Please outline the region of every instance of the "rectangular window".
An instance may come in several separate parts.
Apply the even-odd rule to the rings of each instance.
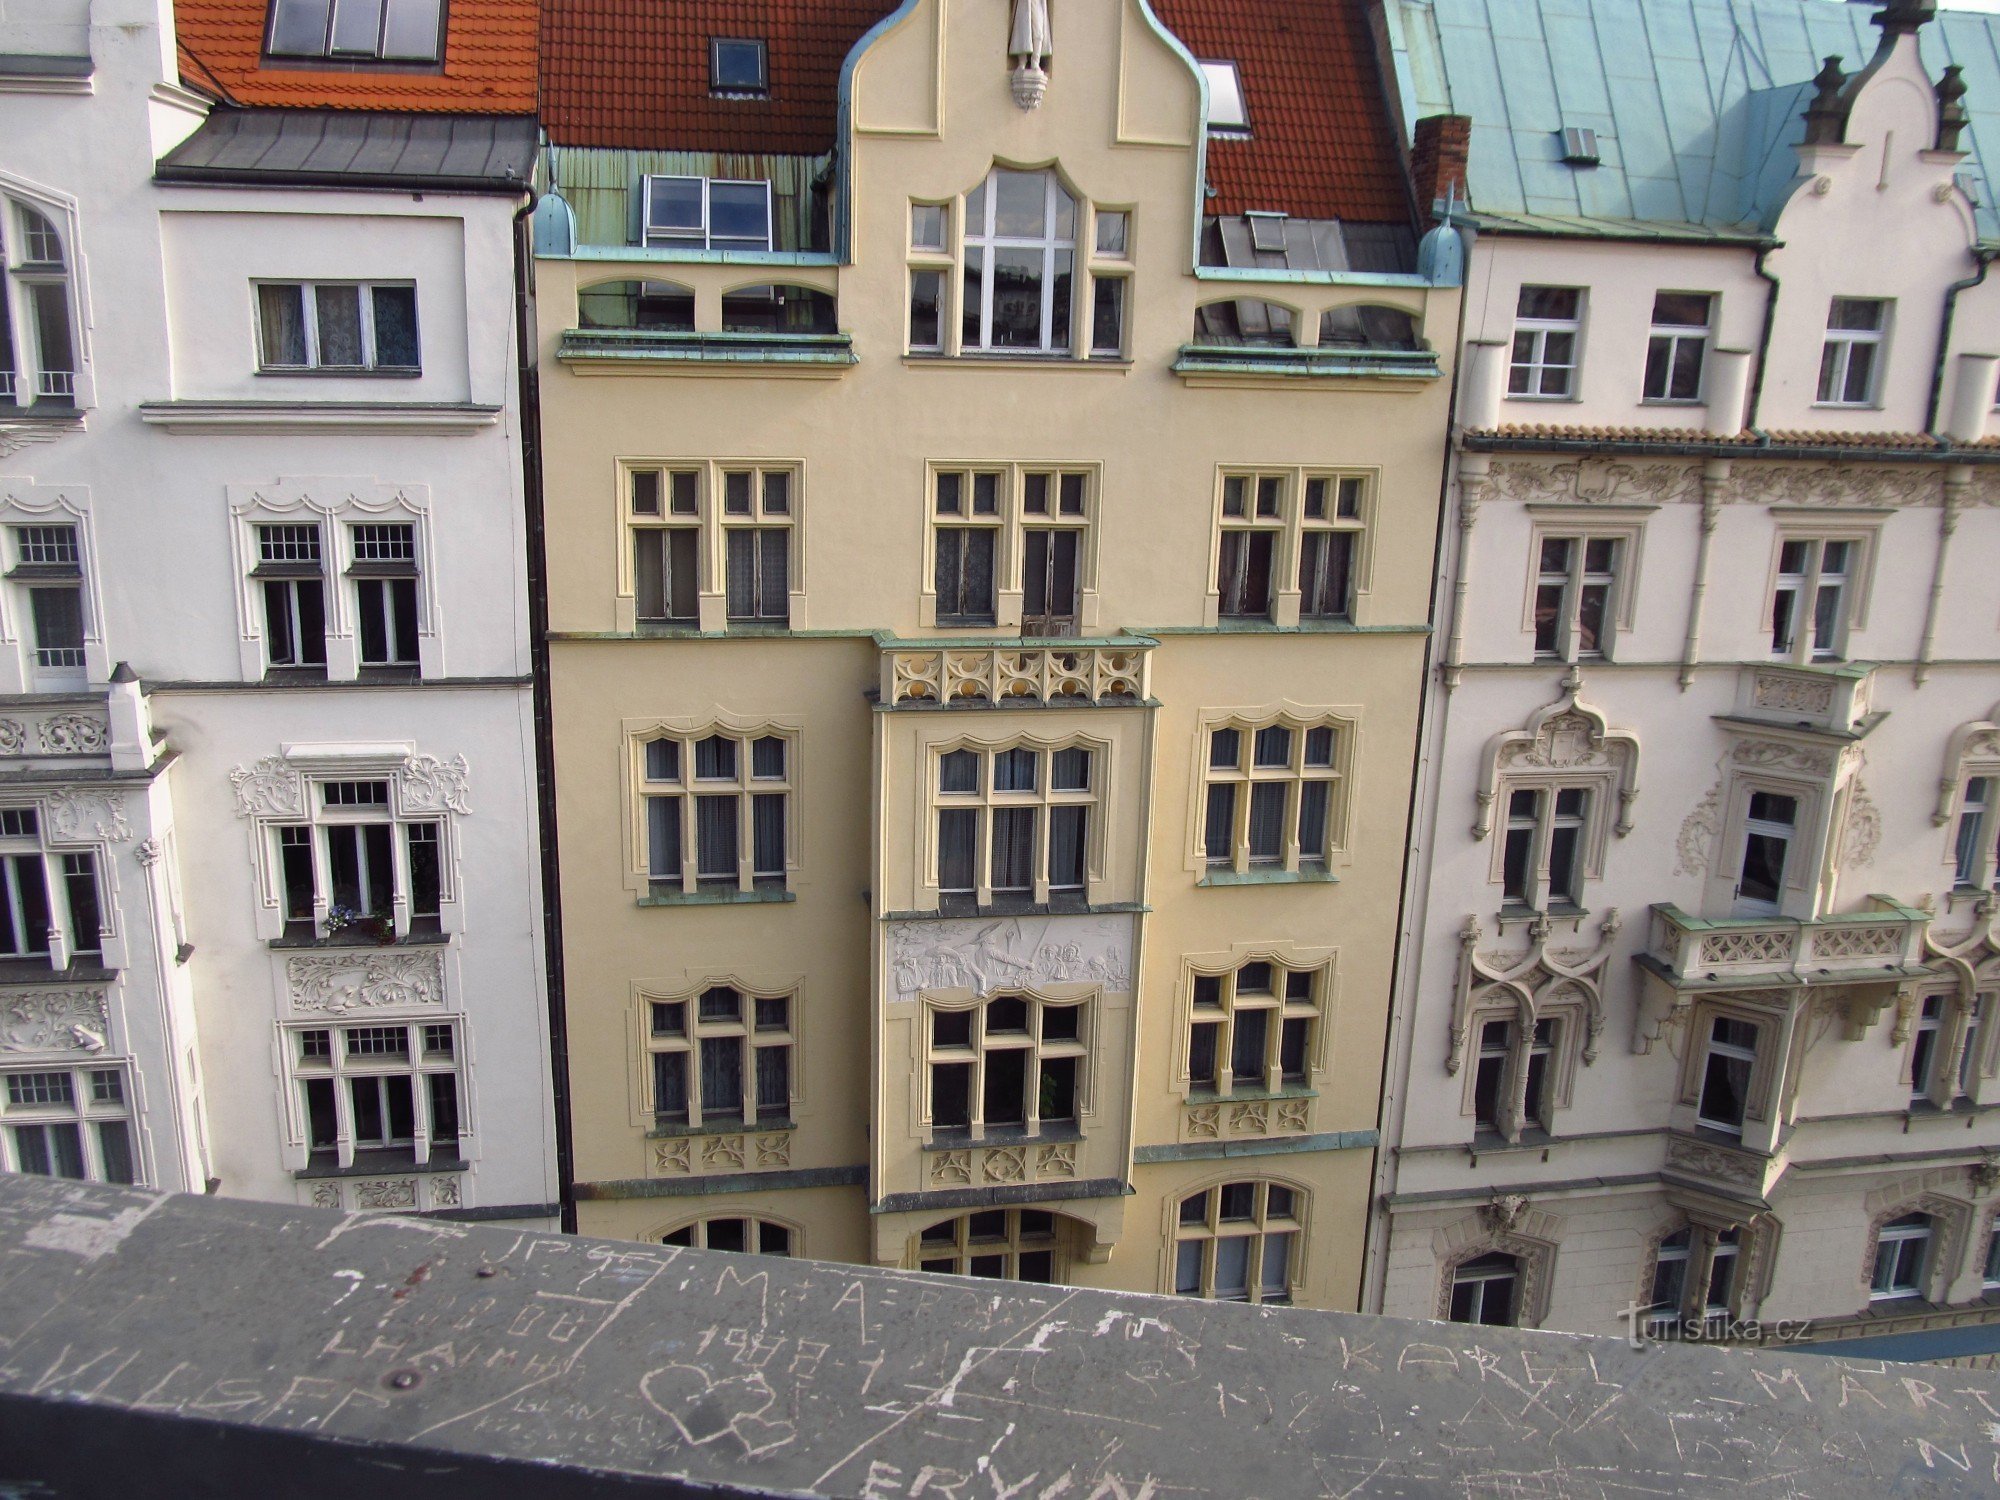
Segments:
[[[1279,723],[1254,728],[1221,727],[1209,730],[1202,849],[1208,866],[1246,871],[1253,867],[1280,868],[1323,867],[1328,860],[1337,823],[1344,776],[1337,728],[1331,725],[1296,726]]]
[[[1508,793],[1506,826],[1501,854],[1503,899],[1507,904],[1535,910],[1574,908],[1581,902],[1593,799],[1589,787],[1550,787],[1515,788]]]
[[[1737,910],[1743,915],[1776,915],[1783,902],[1790,848],[1797,830],[1798,802],[1794,797],[1754,790],[1749,798],[1736,897]]]
[[[1081,1118],[1088,1040],[1086,1005],[999,994],[971,1008],[925,1010],[929,1116],[934,1136],[959,1132],[972,1139],[1034,1136],[1051,1126],[1073,1130]]]
[[[41,848],[38,816],[32,807],[0,811],[0,857],[0,958],[47,958],[50,953],[51,913],[46,860]]]
[[[442,57],[444,0],[273,0],[266,49],[271,56],[379,60],[397,62],[436,62]]]
[[[1930,1102],[1936,1078],[1945,1002],[1945,996],[1934,994],[1923,997],[1911,1041],[1911,1096],[1913,1104]]]
[[[1930,1216],[1922,1212],[1901,1216],[1878,1231],[1875,1263],[1871,1279],[1871,1301],[1921,1297],[1925,1292],[1930,1263],[1934,1224]]]
[[[1508,391],[1511,396],[1563,400],[1574,397],[1584,295],[1580,288],[1522,286],[1519,293],[1513,337]]]
[[[1836,297],[1831,302],[1816,397],[1820,405],[1867,407],[1877,405],[1881,367],[1885,361],[1887,329],[1892,304],[1889,300]]]
[[[312,937],[321,922],[328,937],[353,929],[359,937],[381,941],[414,930],[437,931],[447,897],[443,823],[435,819],[403,820],[396,816],[387,779],[311,782],[310,822],[275,826],[272,831],[279,898],[288,938]]]
[[[1954,845],[1955,886],[1960,889],[1978,889],[1989,883],[2000,884],[2000,835],[1996,835],[1995,796],[1996,777],[1975,776],[1967,779],[1961,799]]]
[[[1070,352],[1077,204],[1052,172],[1026,172],[998,168],[965,198],[961,296],[961,348],[967,352],[1026,355]]]
[[[909,331],[909,346],[912,352],[937,353],[943,350],[943,330],[947,314],[944,303],[945,272],[935,269],[918,269],[911,272]]]
[[[1644,399],[1658,402],[1695,403],[1701,399],[1705,360],[1711,329],[1713,297],[1705,293],[1660,292],[1655,295],[1644,383]]]
[[[1305,478],[1302,500],[1299,585],[1301,618],[1352,621],[1357,556],[1362,537],[1365,480],[1358,476],[1311,475]]]
[[[419,662],[419,626],[416,529],[413,523],[361,523],[349,527],[353,561],[348,571],[354,585],[360,666],[372,668],[414,668]]]
[[[759,887],[783,888],[788,875],[793,743],[779,735],[712,735],[659,736],[639,744],[638,784],[646,874],[652,895],[693,894],[703,886],[749,891]]]
[[[324,579],[320,528],[314,524],[261,524],[254,527],[258,557],[250,575],[261,593],[266,659],[271,669],[325,668],[326,660]]]
[[[1223,477],[1222,521],[1217,570],[1218,615],[1223,618],[1270,618],[1274,601],[1274,561],[1283,529],[1282,500],[1286,481],[1284,476],[1231,474]]]
[[[1607,656],[1617,611],[1616,591],[1622,564],[1623,540],[1610,537],[1544,536],[1540,538],[1534,613],[1534,647],[1537,657],[1564,660]]]
[[[1703,1059],[1696,1120],[1702,1126],[1740,1137],[1748,1108],[1757,1053],[1758,1027],[1753,1023],[1729,1017],[1713,1017]]]
[[[89,1066],[76,1068],[17,1070],[0,1073],[0,1171],[129,1185],[139,1182],[124,1072],[120,1067]]]
[[[287,1066],[298,1094],[299,1116],[313,1165],[348,1167],[361,1152],[372,1157],[371,1165],[407,1162],[416,1165],[458,1157],[467,1127],[463,1116],[457,1022],[386,1022],[363,1025],[287,1028]]]
[[[766,44],[760,39],[726,38],[717,37],[710,40],[710,92],[727,97],[764,97],[768,92]]]
[[[1078,629],[1083,560],[1089,522],[1090,474],[1086,471],[1028,471],[1022,473],[1020,506],[1023,529],[1023,635],[1057,637],[1074,635]]]
[[[982,906],[997,897],[1009,902],[1046,901],[1053,895],[1081,898],[1088,894],[1091,810],[1097,799],[1094,750],[1074,746],[1046,751],[1038,747],[949,750],[938,757],[935,784],[938,889],[941,897],[968,898]]]
[[[1328,965],[1294,968],[1259,959],[1218,975],[1194,975],[1188,1050],[1191,1097],[1263,1095],[1308,1086],[1314,1066],[1322,996],[1331,980]],[[1225,1060],[1227,1072],[1218,1071]]]
[[[770,251],[773,247],[772,193],[769,181],[712,179],[692,176],[647,176],[642,183],[643,240],[647,246],[732,251]]]
[[[1782,540],[1771,610],[1771,654],[1787,659],[1821,661],[1841,659],[1844,654],[1859,543],[1846,539],[1797,538]]]
[[[1002,523],[1001,490],[1005,475],[997,472],[940,471],[934,475],[934,585],[938,625],[992,627],[996,622],[997,564]]]
[[[725,985],[704,989],[695,1001],[648,1002],[648,1048],[651,1058],[654,1118],[659,1127],[702,1127],[789,1123],[792,1099],[795,1000],[787,996],[755,996]]]
[[[15,563],[8,575],[25,597],[29,644],[36,678],[47,682],[62,683],[81,681],[86,665],[82,558],[77,526],[65,523],[10,527]]]
[[[260,368],[266,372],[323,371],[341,373],[376,371],[406,375],[420,372],[415,287],[413,283],[307,282],[257,282],[261,357]]]

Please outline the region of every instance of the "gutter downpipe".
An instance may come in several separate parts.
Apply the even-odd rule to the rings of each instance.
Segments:
[[[1359,1309],[1380,1310],[1386,1286],[1389,1204],[1399,1180],[1400,1123],[1392,1129],[1391,1110],[1405,1107],[1416,1005],[1402,1003],[1403,987],[1419,963],[1410,952],[1414,932],[1428,912],[1429,848],[1420,831],[1438,824],[1435,818],[1425,819],[1439,778],[1440,756],[1429,753],[1433,739],[1441,746],[1452,694],[1442,678],[1448,670],[1456,681],[1455,661],[1442,668],[1438,662],[1436,620],[1445,597],[1442,565],[1454,553],[1461,568],[1469,536],[1461,534],[1458,548],[1448,548],[1452,492],[1459,454],[1456,436],[1475,236],[1468,228],[1457,228],[1465,244],[1451,396],[1448,406],[1433,554],[1432,628],[1425,638],[1405,835],[1405,852],[1392,957],[1389,1016],[1380,1083],[1376,1154]],[[1454,594],[1452,609],[1456,620],[1463,606]],[[1433,693],[1433,673],[1441,678]]]
[[[514,215],[515,307],[524,497],[536,793],[540,838],[542,907],[552,1091],[561,1229],[567,1234],[577,1233],[559,871],[555,791],[553,777],[552,691],[548,639],[547,564],[534,287],[531,219],[540,197],[529,183],[527,204]]]
[[[1946,364],[1955,320],[1956,306],[1960,293],[1982,284],[1999,250],[1976,246],[1974,253],[1978,267],[1973,275],[1951,284],[1946,290],[1939,334],[1932,374],[1924,428],[1925,434],[1936,437],[1941,407]]]
[[[1757,350],[1745,427],[1747,431],[1761,434],[1760,422],[1761,400],[1775,319],[1775,312],[1781,288],[1780,280],[1766,268],[1766,260],[1771,251],[1780,247],[1779,242],[1771,241],[1759,246],[1753,266],[1754,273],[1771,287],[1765,305]]]

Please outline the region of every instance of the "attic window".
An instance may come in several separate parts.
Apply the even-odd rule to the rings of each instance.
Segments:
[[[266,52],[271,56],[437,63],[441,54],[443,35],[443,0],[272,0]]]
[[[1284,254],[1286,247],[1286,213],[1251,211],[1245,215],[1250,231],[1253,248],[1260,252]]]
[[[1230,135],[1247,136],[1250,132],[1245,102],[1236,64],[1232,61],[1204,61],[1199,63],[1209,88],[1209,109],[1208,130],[1211,135]]]
[[[1576,166],[1594,166],[1599,164],[1601,159],[1595,130],[1587,127],[1566,127],[1559,132],[1562,152],[1561,159],[1565,164]]]
[[[713,38],[710,43],[711,91],[715,95],[749,97],[766,97],[768,93],[767,57],[765,43],[757,39]]]

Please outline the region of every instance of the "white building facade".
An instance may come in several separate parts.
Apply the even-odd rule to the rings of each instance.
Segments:
[[[2000,812],[2000,470],[1990,467],[2000,308],[1958,81],[1935,66],[1984,24],[1927,37],[1931,8],[1746,0],[1700,19],[1725,75],[1712,91],[1562,75],[1562,47],[1547,41],[1569,111],[1536,114],[1534,79],[1509,81],[1510,120],[1474,121],[1458,219],[1473,232],[1437,631],[1367,1302],[1389,1314],[1615,1333],[1766,1337],[1785,1319],[1826,1340],[1987,1321],[2000,1280],[2000,934],[1994,923]],[[1453,40],[1461,6],[1389,7],[1412,119],[1477,93],[1476,62]],[[1650,107],[1679,131],[1699,109],[1717,157],[1652,164],[1635,114]],[[1744,42],[1790,23],[1799,65],[1766,54],[1773,77],[1743,76]],[[1417,132],[1448,180],[1462,122],[1431,120]],[[1811,82],[1816,51],[1873,61]],[[1588,18],[1607,57],[1620,51],[1609,11]]]
[[[6,1000],[5,1066],[35,1110],[9,1095],[6,1167],[309,1203],[548,1223],[556,1214],[515,340],[515,222],[533,142],[532,121],[454,121],[463,148],[422,163],[393,149],[408,120],[220,106],[182,86],[171,7],[158,0],[66,0],[25,18],[0,10],[0,132],[14,406],[0,405],[0,519],[9,547],[0,741],[21,758],[0,768],[0,826],[42,870],[49,939],[5,958],[46,969]],[[371,131],[380,146],[365,177],[292,147],[299,132]],[[78,856],[95,869],[98,948],[62,931],[57,888],[80,932]],[[85,1149],[71,1151],[56,1114],[66,1074]],[[103,1143],[114,1074],[128,1156]]]

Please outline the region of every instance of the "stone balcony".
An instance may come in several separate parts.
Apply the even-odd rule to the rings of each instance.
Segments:
[[[1709,919],[1692,916],[1670,903],[1654,904],[1651,940],[1638,962],[1675,989],[1699,989],[1899,982],[1922,974],[1922,939],[1931,914],[1877,894],[1869,911],[1803,920],[1784,917]]]
[[[1024,642],[999,645],[939,642],[883,642],[880,702],[890,709],[954,707],[1137,707],[1150,699],[1150,639],[1129,637],[1093,642]]]

